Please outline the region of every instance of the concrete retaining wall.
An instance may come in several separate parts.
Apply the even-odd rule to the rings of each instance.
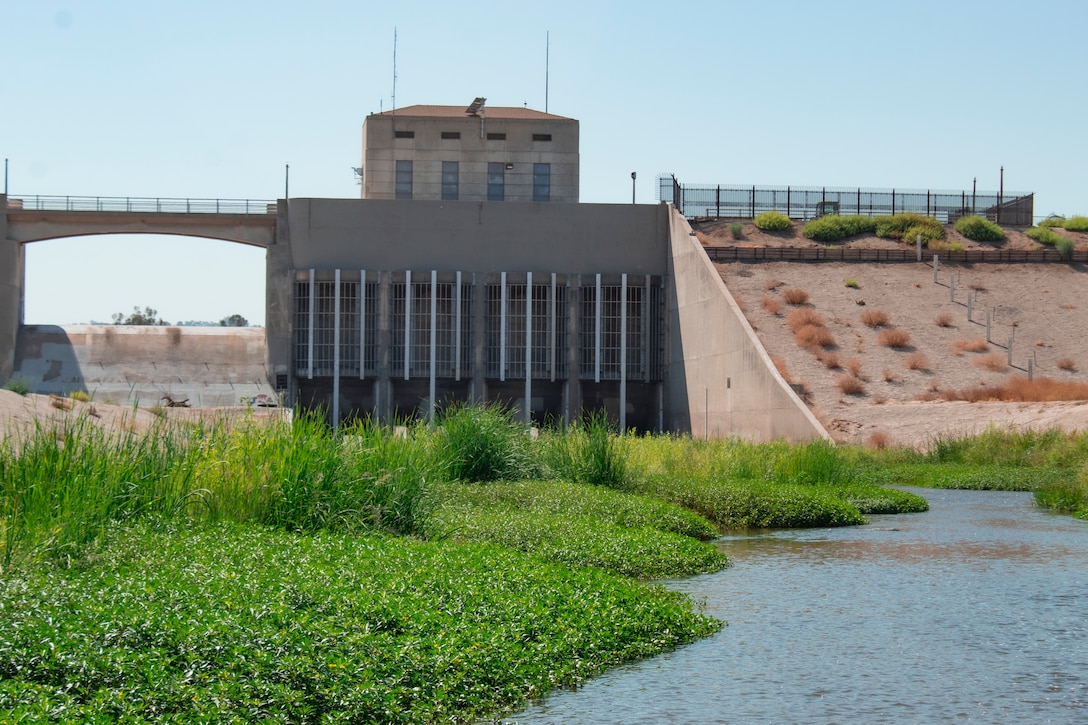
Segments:
[[[734,436],[754,441],[782,440],[803,441],[831,437],[775,369],[769,357],[683,216],[673,209],[669,218],[671,261],[667,316],[669,335],[668,409],[671,429],[689,432],[695,439]]]
[[[41,326],[22,326],[16,344],[14,378],[23,379],[34,393],[67,395],[76,390],[89,393],[99,402],[128,405],[156,405],[165,394],[178,399],[187,399],[194,408],[243,405],[244,399],[262,395],[275,396],[265,373],[266,346],[264,328],[225,328],[134,326]]]

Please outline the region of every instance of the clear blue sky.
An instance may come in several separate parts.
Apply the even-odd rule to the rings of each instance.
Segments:
[[[1037,215],[1088,213],[1085,79],[1088,48],[1079,35],[1088,24],[1088,3],[1077,1],[839,1],[593,2],[499,3],[200,0],[178,3],[119,0],[0,0],[0,155],[9,159],[10,194],[275,199],[284,193],[284,166],[289,163],[291,196],[356,197],[362,120],[392,104],[394,27],[397,33],[396,104],[465,104],[482,95],[492,105],[545,106],[546,36],[551,36],[547,111],[581,120],[581,201],[630,202],[630,171],[638,171],[637,201],[655,203],[655,175],[671,171],[684,183],[958,189],[996,190],[1003,164],[1006,191],[1035,191]],[[259,250],[186,237],[87,237],[40,243],[28,247],[27,322],[61,324],[105,319],[138,305],[155,307],[166,320],[217,320],[235,312],[263,324],[263,253]]]

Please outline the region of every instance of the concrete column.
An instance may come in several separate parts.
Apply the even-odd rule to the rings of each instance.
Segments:
[[[0,385],[6,384],[12,375],[17,334],[23,319],[23,290],[25,282],[25,251],[22,244],[8,239],[7,204],[6,196],[0,195]]]
[[[270,381],[277,386],[278,376],[285,375],[288,381],[286,404],[294,405],[295,397],[293,348],[291,334],[295,309],[294,294],[295,279],[291,271],[293,267],[289,231],[289,200],[282,199],[277,202],[277,220],[272,244],[266,248],[266,295],[265,328],[267,354],[266,369]],[[0,270],[7,267],[1,262]]]
[[[567,354],[568,358],[567,399],[567,423],[580,414],[582,406],[582,398],[580,378],[580,360],[581,338],[580,319],[581,297],[582,293],[580,275],[568,275],[568,314],[566,323],[568,331],[568,345]]]
[[[487,398],[485,379],[486,339],[487,273],[482,272],[475,272],[472,278],[473,282],[472,291],[473,299],[472,324],[473,369],[470,402],[477,403],[485,402]]]
[[[376,407],[379,412],[379,419],[390,424],[392,413],[390,359],[391,333],[391,272],[379,272],[378,311],[376,343],[377,365]]]

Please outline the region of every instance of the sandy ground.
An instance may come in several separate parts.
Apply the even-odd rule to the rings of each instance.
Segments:
[[[94,402],[87,403],[45,395],[29,394],[24,397],[8,390],[0,390],[0,439],[17,437],[38,427],[51,430],[59,424],[78,422],[111,431],[139,433],[165,420],[173,422],[222,421],[232,424],[245,419],[269,420],[290,412],[285,410],[265,408],[171,408],[153,409],[105,404]]]
[[[887,264],[774,262],[720,264],[719,271],[767,349],[791,382],[805,387],[806,400],[835,439],[860,444],[883,439],[889,443],[925,447],[938,438],[973,434],[992,426],[1040,429],[1059,427],[1072,431],[1088,429],[1088,401],[1047,403],[949,402],[919,400],[982,386],[998,387],[1014,376],[1026,376],[1030,359],[1034,377],[1088,383],[1088,270],[1082,265],[1051,264],[1015,265],[1011,264],[939,265],[936,282],[932,262]],[[814,246],[798,230],[764,235],[747,222],[742,240],[733,240],[728,231],[729,220],[696,226],[697,234],[705,246]],[[818,352],[798,345],[786,319],[791,311],[801,308],[820,314],[835,344]],[[949,237],[969,248],[1031,248],[1035,242],[1016,231],[1002,245],[984,245],[964,240],[950,231]],[[879,335],[888,329],[907,332],[910,342],[896,350],[881,344]],[[838,386],[851,369],[856,369],[864,391],[845,395]],[[898,246],[896,242],[863,235],[844,245],[872,248]],[[808,292],[808,303],[799,307],[785,304],[783,291],[792,288]],[[861,320],[866,312],[884,312],[889,324],[872,328]],[[1088,247],[1088,235],[1070,233],[1080,248]],[[986,337],[987,312],[990,317],[989,343]],[[1010,336],[1012,341],[1012,365],[1008,364]],[[952,273],[956,275],[954,291],[950,286]],[[968,320],[968,293],[972,299]]]

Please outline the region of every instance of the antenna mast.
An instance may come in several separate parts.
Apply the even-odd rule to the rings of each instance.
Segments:
[[[549,76],[550,72],[550,31],[546,31],[546,72],[545,107],[545,113],[549,112],[548,111]]]
[[[393,58],[393,73],[392,96],[392,111],[395,116],[396,104],[396,82],[397,80],[396,65],[397,30],[395,26],[394,31]]]

